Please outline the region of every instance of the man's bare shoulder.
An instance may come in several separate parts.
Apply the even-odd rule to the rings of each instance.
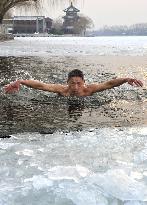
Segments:
[[[100,83],[94,83],[86,85],[86,91],[91,95],[94,93],[102,90],[102,84]]]

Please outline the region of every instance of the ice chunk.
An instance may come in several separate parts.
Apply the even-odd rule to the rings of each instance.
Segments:
[[[25,149],[24,150],[18,151],[15,153],[18,155],[22,155],[20,154],[27,156],[32,156],[34,152],[32,151],[34,150]]]
[[[145,203],[137,201],[128,201],[130,202],[125,202],[124,205],[145,205]]]
[[[23,180],[25,181],[23,182],[31,182],[32,180],[33,187],[38,190],[44,188],[53,186],[53,182],[47,178],[43,177],[45,176],[39,175],[35,175],[31,178]]]
[[[110,170],[108,171],[104,174],[95,174],[88,179],[91,183],[96,185],[100,190],[107,194],[123,201],[130,200],[134,200],[139,201],[137,200],[143,201],[147,201],[147,187],[141,182],[136,181],[136,180],[124,172],[124,170],[118,169],[114,170]]]
[[[71,200],[76,205],[108,205],[108,201],[94,186],[88,185],[80,181],[80,183],[64,181],[64,182],[59,185],[60,188],[66,197],[67,198]]]
[[[0,142],[0,149],[4,149],[5,150],[18,144],[20,143],[12,143]]]
[[[136,153],[134,157],[134,162],[138,164],[145,162],[147,159],[147,148],[146,148],[140,152]]]
[[[143,127],[139,130],[139,134],[142,135],[146,136],[147,134],[147,127]]]
[[[48,173],[48,177],[51,179],[55,180],[70,179],[75,181],[78,182],[81,177],[85,177],[89,175],[91,172],[86,168],[79,165],[74,166],[76,167],[72,166],[57,166],[50,169],[49,169]]]

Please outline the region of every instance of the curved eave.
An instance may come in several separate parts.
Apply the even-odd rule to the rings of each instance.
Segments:
[[[72,7],[73,11],[79,12],[81,11],[74,7],[69,6],[71,7],[66,8],[68,9],[62,10],[65,12],[69,11]]]

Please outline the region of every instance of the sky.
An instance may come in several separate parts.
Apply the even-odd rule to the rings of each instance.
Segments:
[[[95,29],[99,29],[105,25],[109,26],[116,25],[130,25],[138,23],[147,23],[147,0],[73,0],[73,5],[80,10],[80,13],[89,17],[93,20],[95,28]],[[26,15],[24,14],[31,15],[44,15],[50,17],[54,19],[64,15],[63,9],[67,8],[70,4],[71,0],[54,0],[56,2],[63,2],[54,5],[56,6],[52,6],[49,2],[54,1],[52,0],[42,0],[43,2],[40,11],[33,11],[33,9],[27,10],[29,9],[25,9],[25,12],[20,9],[16,11],[15,12],[16,15]]]

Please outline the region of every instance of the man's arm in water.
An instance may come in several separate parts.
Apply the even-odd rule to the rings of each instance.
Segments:
[[[96,83],[94,84],[89,85],[89,89],[91,92],[92,93],[99,92],[104,90],[109,89],[120,86],[121,85],[125,83],[127,83],[133,86],[134,85],[141,87],[143,86],[143,85],[142,81],[132,78],[119,78],[115,79],[105,82],[97,84]]]
[[[4,91],[5,89],[5,93],[13,93],[19,91],[21,85],[24,85],[28,87],[36,89],[50,92],[59,93],[59,94],[62,93],[65,86],[58,84],[49,84],[43,83],[39,81],[35,80],[18,80],[5,86]]]

